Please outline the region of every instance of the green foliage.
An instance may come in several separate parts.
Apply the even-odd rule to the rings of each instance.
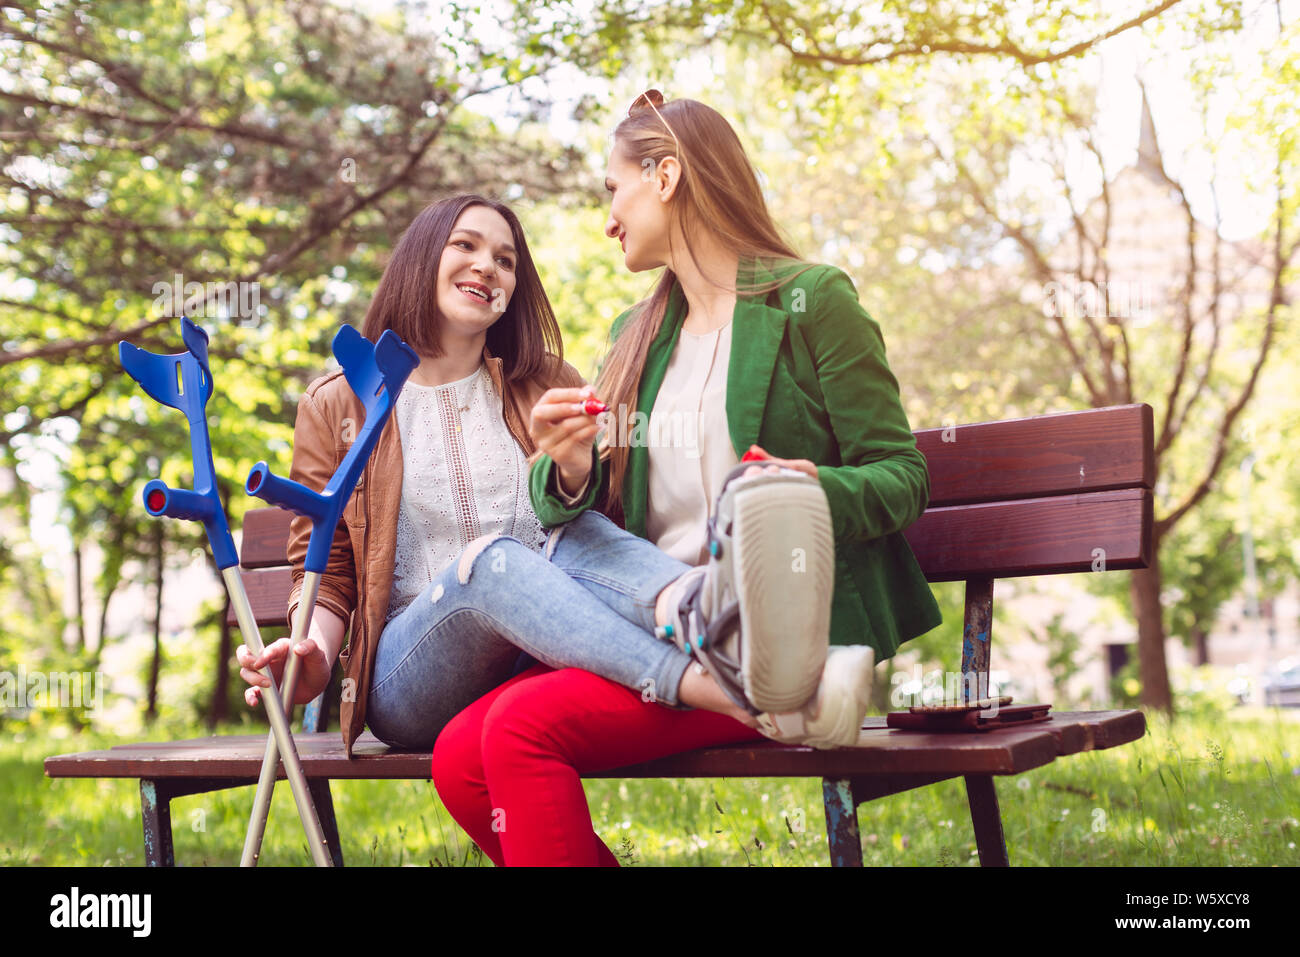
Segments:
[[[0,605],[7,609],[0,649],[52,649],[76,629],[63,607],[67,584],[41,553],[57,544],[32,525],[31,494],[55,494],[69,541],[105,550],[88,605],[99,610],[141,573],[147,520],[136,497],[147,477],[188,485],[188,441],[179,415],[154,405],[118,370],[114,347],[121,338],[160,353],[181,349],[164,283],[257,283],[261,309],[250,315],[210,297],[190,309],[210,333],[217,390],[209,407],[216,463],[235,528],[248,502],[237,485],[257,459],[287,471],[295,400],[328,365],[328,340],[340,323],[359,324],[394,239],[427,201],[457,190],[497,193],[519,205],[575,366],[592,375],[613,317],[646,292],[654,276],[626,274],[615,244],[602,237],[599,175],[612,125],[646,84],[705,100],[733,120],[757,164],[775,216],[805,256],[845,267],[883,331],[913,429],[1167,396],[1179,316],[1138,329],[1068,318],[1059,329],[1044,318],[1042,254],[1074,234],[1078,201],[1061,174],[1069,161],[1104,182],[1094,125],[1099,38],[1118,29],[1144,33],[1167,57],[1148,66],[1185,73],[1200,96],[1231,86],[1238,96],[1205,143],[1238,141],[1275,160],[1241,172],[1259,196],[1275,195],[1282,288],[1295,281],[1298,25],[1243,59],[1231,51],[1247,25],[1273,12],[1269,4],[1183,0],[1158,16],[1120,4],[1010,3],[705,2],[513,3],[501,11],[470,2],[410,4],[370,15],[318,0],[217,10],[204,3],[51,0],[0,19],[7,82],[0,124],[0,395],[0,472],[20,479],[0,500],[23,528],[0,527]],[[1259,310],[1226,324],[1218,354],[1193,335],[1182,398],[1156,414],[1176,438],[1162,454],[1156,517],[1174,513],[1209,477],[1209,496],[1181,516],[1162,558],[1178,602],[1169,626],[1190,633],[1233,588],[1233,530],[1199,517],[1227,506],[1217,488],[1246,449],[1244,422],[1255,422],[1259,503],[1256,539],[1265,594],[1294,574],[1297,500],[1281,441],[1296,412],[1287,381],[1272,371],[1296,357],[1292,315],[1284,304],[1270,322]],[[553,92],[569,93],[574,75],[606,84],[576,99],[574,145],[559,145],[543,125]],[[910,648],[945,667],[960,648],[960,596],[944,600],[945,626]],[[166,523],[166,549],[175,556],[205,547],[197,527]],[[1244,409],[1233,403],[1253,381],[1251,358],[1267,334],[1273,350]],[[1123,598],[1124,575],[1101,578]]]
[[[651,288],[648,276],[629,273],[624,267],[620,245],[602,234],[608,208],[587,206],[566,209],[555,204],[540,204],[521,212],[537,267],[562,330],[566,360],[573,364],[589,381],[593,381],[599,362],[608,350],[610,329],[616,316],[647,294]],[[562,241],[548,241],[548,237],[562,237]]]
[[[284,5],[236,5],[223,14],[199,0],[95,3],[50,0],[35,9],[8,8],[0,22],[0,51],[6,74],[0,146],[0,395],[0,472],[14,480],[0,496],[0,513],[17,519],[0,527],[7,556],[0,603],[5,609],[4,659],[18,646],[31,658],[57,654],[67,623],[62,602],[69,589],[51,563],[59,541],[34,528],[30,498],[56,496],[68,546],[101,549],[100,571],[82,589],[101,620],[81,623],[94,648],[77,652],[90,667],[116,635],[103,633],[107,609],[124,586],[147,577],[147,534],[157,524],[140,509],[139,489],[150,477],[191,488],[190,443],[184,418],[146,398],[117,364],[119,339],[161,354],[181,351],[176,305],[208,331],[215,390],[207,409],[215,463],[233,529],[251,501],[238,486],[258,459],[287,474],[296,401],[306,385],[329,367],[329,340],[341,323],[359,325],[394,238],[430,200],[458,191],[544,196],[564,195],[587,176],[576,155],[530,125],[546,115],[537,99],[512,110],[513,136],[465,106],[507,77],[507,87],[554,68],[558,54],[542,49],[512,51],[509,37],[479,29],[469,8],[444,8],[440,28],[432,30],[416,8],[372,18],[320,0]],[[207,544],[195,523],[166,522],[165,549],[182,557]]]
[[[984,58],[1004,61],[1031,75],[1059,63],[1069,63],[1108,36],[1155,21],[1166,5],[1156,4],[1137,10],[1122,4],[1073,4],[1063,0],[1040,0],[1033,5],[979,0],[952,0],[941,4],[891,0],[866,5],[850,0],[782,0],[708,0],[686,4],[648,0],[612,0],[601,5],[592,30],[585,4],[565,2],[550,4],[544,22],[560,38],[580,66],[612,76],[620,64],[615,54],[639,41],[651,47],[693,52],[719,41],[732,43],[754,38],[780,51],[788,62],[782,81],[798,88],[811,88],[849,69],[884,66],[905,69],[915,62],[944,57],[964,66]],[[1240,2],[1204,3],[1189,15],[1205,33],[1240,25]],[[534,3],[518,2],[514,9],[532,24],[539,23]]]
[[[1060,711],[1071,710],[1076,706],[1069,685],[1080,669],[1076,657],[1081,644],[1079,637],[1075,632],[1063,625],[1064,613],[1056,612],[1045,627],[1044,642],[1048,650],[1047,668],[1052,680],[1054,698],[1053,707]]]
[[[1109,689],[1109,697],[1115,708],[1129,709],[1139,707],[1141,687],[1139,679],[1139,664],[1136,647],[1133,647],[1128,661],[1110,678]]]
[[[1236,696],[1229,690],[1228,683],[1231,679],[1231,672],[1208,665],[1192,668],[1189,673],[1177,676],[1175,683],[1175,701],[1177,714],[1193,716],[1208,723],[1222,720],[1233,711],[1238,702]]]

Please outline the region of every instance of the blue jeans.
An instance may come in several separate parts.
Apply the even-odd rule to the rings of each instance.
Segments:
[[[675,707],[678,687],[691,658],[669,642],[654,638],[654,606],[660,591],[690,567],[643,539],[621,529],[602,514],[590,510],[550,533],[544,555],[508,536],[486,536],[470,544],[458,560],[435,577],[401,614],[390,620],[380,636],[366,711],[367,724],[379,739],[395,748],[430,749],[442,728],[465,707],[512,676],[522,651],[550,667],[580,667]]]

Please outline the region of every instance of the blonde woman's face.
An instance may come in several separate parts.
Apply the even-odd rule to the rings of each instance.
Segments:
[[[634,273],[667,265],[669,254],[669,205],[680,169],[674,158],[657,163],[649,157],[638,160],[625,155],[621,147],[616,146],[612,152],[607,167],[605,185],[611,196],[610,214],[605,226],[605,234],[621,243],[627,268]]]

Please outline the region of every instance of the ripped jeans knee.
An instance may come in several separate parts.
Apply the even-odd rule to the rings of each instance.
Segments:
[[[522,542],[501,533],[495,533],[478,537],[467,545],[457,563],[456,576],[458,583],[462,585],[468,584],[472,571],[481,555],[487,550],[490,569],[498,574],[504,574],[507,566],[506,550],[502,543],[512,543],[526,549]]]
[[[556,547],[568,526],[568,522],[555,527],[548,533],[543,554],[549,562],[552,558]]]

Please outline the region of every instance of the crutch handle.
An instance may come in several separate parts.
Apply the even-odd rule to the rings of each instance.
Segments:
[[[203,523],[218,569],[224,569],[238,564],[238,556],[215,487],[205,493],[171,488],[159,479],[153,479],[144,486],[142,496],[147,513],[152,516],[195,521]]]
[[[190,520],[206,523],[213,517],[214,507],[209,497],[187,490],[169,488],[163,481],[155,479],[144,485],[143,498],[146,510],[151,516]]]
[[[260,498],[270,504],[317,521],[322,521],[329,507],[325,497],[294,481],[275,476],[265,461],[257,462],[250,472],[245,487],[247,494]]]

